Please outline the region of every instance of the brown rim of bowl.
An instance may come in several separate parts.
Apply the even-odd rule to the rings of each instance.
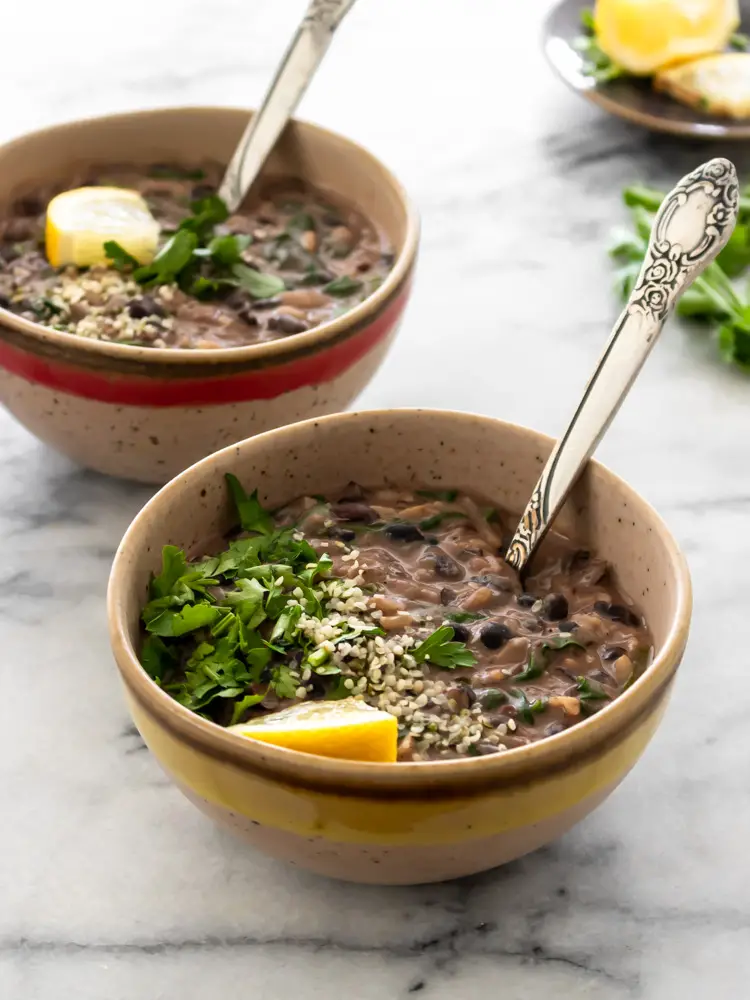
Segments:
[[[294,125],[323,136],[334,143],[343,143],[353,148],[358,155],[375,162],[384,173],[403,206],[406,214],[406,230],[403,246],[397,255],[394,265],[379,288],[344,315],[305,332],[268,342],[228,348],[182,350],[178,349],[137,347],[90,339],[55,330],[22,318],[0,306],[0,337],[5,326],[52,349],[57,356],[80,353],[114,361],[189,367],[204,365],[208,362],[237,363],[250,360],[272,364],[277,360],[283,362],[288,354],[313,353],[323,344],[338,340],[352,327],[361,328],[375,314],[380,313],[408,279],[416,257],[420,228],[418,213],[406,190],[386,165],[363,146],[341,134],[304,120],[293,118]],[[77,119],[26,133],[0,145],[3,150],[33,137],[97,121],[122,121],[182,112],[199,115],[232,112],[247,116],[254,112],[250,109],[219,106],[176,106]]]
[[[669,551],[677,591],[676,611],[662,648],[642,676],[626,691],[595,715],[557,735],[500,754],[473,758],[391,764],[343,760],[323,757],[243,739],[182,707],[154,683],[142,668],[121,615],[120,591],[126,568],[124,554],[141,521],[150,517],[168,492],[188,489],[191,473],[199,466],[235,452],[248,442],[232,445],[194,464],[159,490],[134,518],[120,542],[112,564],[107,593],[107,610],[110,639],[117,664],[127,688],[146,711],[172,734],[208,754],[242,769],[264,774],[291,785],[302,785],[354,794],[366,787],[367,794],[408,795],[447,786],[467,791],[478,786],[528,784],[530,774],[549,773],[599,754],[604,742],[612,747],[628,734],[643,717],[653,711],[672,680],[687,638],[692,607],[692,589],[687,563],[671,533],[656,511],[616,474],[592,459],[592,465],[630,493],[654,518]],[[507,428],[534,443],[544,442],[551,449],[554,439],[521,425],[464,412],[415,408],[402,408],[342,413],[301,422],[257,435],[247,441],[262,442],[271,435],[278,439],[280,452],[284,436],[293,436],[297,427],[314,425],[323,430],[327,423],[421,413],[427,416],[450,417],[458,422],[480,420]]]

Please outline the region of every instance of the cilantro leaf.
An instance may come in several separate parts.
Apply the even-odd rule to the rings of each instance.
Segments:
[[[453,612],[445,614],[445,618],[456,623],[465,623],[483,619],[487,616],[480,613],[463,611],[461,612]]]
[[[280,664],[274,669],[271,680],[271,685],[278,697],[284,699],[294,698],[299,684],[293,675],[289,666],[285,664]]]
[[[242,254],[252,242],[252,237],[248,235],[225,235],[215,237],[208,243],[207,252],[212,258],[221,264],[229,266],[240,262]]]
[[[212,624],[220,614],[219,608],[208,604],[186,605],[181,611],[165,611],[160,615],[148,622],[146,628],[152,634],[165,637],[172,636],[176,637]]]
[[[519,715],[528,725],[533,725],[535,721],[535,715],[544,712],[548,706],[547,698],[539,698],[532,702],[529,701],[526,695],[521,689],[515,688],[510,690],[511,700]]]
[[[338,296],[342,297],[351,295],[361,290],[363,284],[361,280],[353,279],[347,275],[343,275],[327,283],[323,288],[323,292],[329,295]]]
[[[469,667],[477,662],[473,653],[463,643],[451,641],[454,634],[453,628],[444,624],[414,648],[412,652],[413,657],[418,663],[428,661],[436,666],[448,669],[454,669],[459,666]]]
[[[162,550],[162,569],[160,574],[152,578],[150,585],[150,593],[153,599],[170,595],[179,579],[187,573],[187,563],[184,551],[173,545],[165,545]]]
[[[254,298],[261,299],[271,298],[281,293],[286,287],[284,281],[279,277],[262,273],[242,263],[235,263],[231,269],[231,274],[234,279],[233,283],[247,292]]]
[[[168,240],[150,264],[140,267],[134,272],[133,277],[137,282],[148,286],[172,283],[191,260],[194,251],[198,244],[198,238],[195,233],[180,229]]]
[[[154,635],[147,635],[140,653],[140,660],[148,675],[158,683],[171,674],[177,663],[178,659],[176,651],[167,645],[158,637]]]
[[[579,642],[564,633],[559,636],[553,637],[539,644],[532,652],[529,662],[523,671],[513,677],[514,681],[524,681],[538,678],[547,668],[549,664],[549,652],[563,649],[572,646],[584,649],[585,647]]]
[[[583,676],[577,677],[577,689],[580,702],[596,700],[608,700],[608,694],[596,683]]]
[[[191,208],[193,215],[186,218],[180,224],[179,231],[191,233],[196,237],[196,246],[199,239],[204,240],[210,235],[215,225],[224,222],[228,217],[229,213],[226,205],[218,195],[212,194],[191,203]]]
[[[234,704],[230,725],[236,725],[247,710],[261,702],[265,696],[265,692],[262,693],[247,695]]]
[[[119,271],[124,271],[136,269],[140,267],[140,262],[113,239],[102,244],[106,256],[111,263],[112,267]]]
[[[263,508],[258,499],[258,493],[257,488],[249,497],[235,475],[227,473],[225,477],[228,485],[231,497],[237,510],[241,526],[244,531],[251,531],[266,535],[272,534],[274,530],[274,524],[271,515]]]

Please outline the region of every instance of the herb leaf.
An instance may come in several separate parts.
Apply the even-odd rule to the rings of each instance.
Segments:
[[[176,232],[161,249],[150,264],[137,268],[132,276],[136,281],[147,286],[172,283],[191,260],[194,251],[198,244],[198,238],[195,233],[180,229]]]
[[[150,621],[146,625],[147,630],[152,634],[164,637],[170,636],[177,637],[211,624],[216,620],[220,613],[217,607],[207,604],[197,604],[195,605],[187,605],[180,611],[173,611],[167,610]]]
[[[272,534],[274,529],[273,519],[269,513],[263,508],[258,499],[257,488],[251,495],[247,494],[237,478],[232,473],[227,473],[225,477],[228,485],[231,497],[235,504],[240,521],[241,526],[244,531],[251,531],[266,535]]]
[[[454,669],[459,666],[468,667],[477,663],[476,658],[464,643],[452,641],[454,632],[450,626],[446,625],[440,627],[413,649],[412,654],[417,663],[428,661],[436,666],[448,669]]]
[[[286,287],[284,281],[277,276],[264,274],[242,263],[235,263],[230,271],[235,283],[254,298],[260,299],[271,298],[281,293]]]
[[[325,294],[342,297],[348,296],[357,292],[363,287],[363,281],[351,278],[347,275],[343,275],[325,284],[322,290]]]
[[[136,269],[140,267],[139,261],[127,251],[117,241],[111,240],[105,242],[103,245],[104,252],[114,268],[119,271],[123,271]]]

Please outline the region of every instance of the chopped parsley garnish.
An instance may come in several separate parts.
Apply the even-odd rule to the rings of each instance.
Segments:
[[[524,681],[538,678],[547,669],[550,659],[549,653],[570,647],[586,648],[580,642],[563,633],[559,636],[552,637],[539,644],[533,651],[530,657],[529,662],[523,671],[512,678],[516,681]]]
[[[429,661],[433,665],[446,669],[451,669],[473,666],[477,661],[473,653],[466,647],[465,643],[453,641],[454,630],[449,626],[443,625],[415,647],[412,654],[418,663]]]
[[[176,283],[184,292],[198,298],[214,298],[233,288],[241,289],[257,300],[276,296],[286,288],[284,281],[277,276],[264,274],[244,263],[243,255],[253,240],[249,235],[216,234],[214,229],[228,218],[228,211],[224,201],[214,193],[191,203],[191,214],[184,219],[149,264],[142,265],[116,241],[106,241],[104,251],[112,266],[121,271],[132,271],[133,280],[147,288]]]
[[[225,478],[242,534],[216,555],[191,561],[176,545],[164,546],[160,571],[151,578],[148,601],[141,614],[145,635],[140,659],[149,676],[182,705],[226,726],[246,720],[267,697],[284,700],[308,697],[340,698],[350,696],[367,671],[361,656],[372,641],[386,634],[376,621],[357,618],[358,611],[342,611],[342,595],[348,587],[356,608],[364,593],[350,581],[331,577],[333,562],[328,554],[319,554],[294,527],[279,527],[260,501],[256,490],[249,494],[236,477],[230,473]],[[453,641],[453,628],[444,625],[413,650],[414,661],[447,668],[471,665],[476,661],[464,644]]]
[[[334,296],[340,296],[342,297],[351,295],[361,290],[363,284],[361,280],[354,279],[346,275],[342,275],[326,284],[322,289],[324,293]]]

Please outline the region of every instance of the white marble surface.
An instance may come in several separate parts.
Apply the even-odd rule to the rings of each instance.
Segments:
[[[750,948],[750,905],[748,752],[743,729],[750,704],[750,674],[738,621],[747,614],[750,496],[750,381],[724,368],[703,338],[671,326],[601,449],[601,456],[656,504],[685,546],[694,572],[696,608],[692,641],[666,722],[636,772],[595,815],[554,846],[498,872],[448,885],[394,890],[338,885],[294,871],[254,854],[202,818],[170,787],[129,726],[107,644],[103,592],[114,547],[148,491],[80,471],[42,447],[6,415],[0,414],[0,620],[3,722],[0,732],[0,999],[5,1000],[190,1000],[237,995],[282,1000],[486,997],[684,1000],[706,996],[744,998]],[[604,243],[620,215],[619,190],[629,180],[673,181],[703,155],[706,147],[656,138],[607,118],[563,90],[542,65],[537,40],[543,1],[359,0],[304,104],[303,114],[365,142],[400,174],[424,212],[423,251],[414,299],[400,340],[361,402],[369,406],[425,404],[480,410],[555,432],[562,424],[615,315]],[[255,102],[304,0],[133,0],[118,9],[78,0],[71,4],[10,4],[3,14],[1,139],[46,122],[135,106]],[[748,171],[750,158],[737,146],[728,152]]]

